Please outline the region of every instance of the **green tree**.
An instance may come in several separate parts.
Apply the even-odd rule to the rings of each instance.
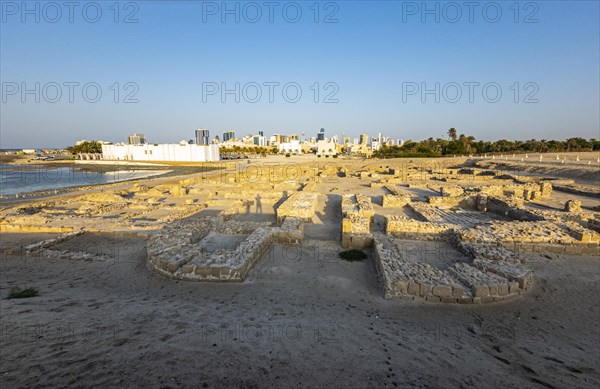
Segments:
[[[448,131],[448,135],[450,140],[455,141],[457,140],[457,132],[455,128],[450,128]]]
[[[86,141],[76,145],[67,147],[67,149],[72,155],[76,155],[80,153],[102,153],[102,149],[101,144],[97,141]]]

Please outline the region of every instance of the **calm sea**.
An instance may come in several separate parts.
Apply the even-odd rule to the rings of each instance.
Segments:
[[[113,183],[163,174],[169,172],[165,170],[152,170],[128,169],[121,167],[117,170],[112,167],[100,166],[84,170],[77,167],[53,167],[46,165],[20,165],[0,164],[0,195],[4,196],[46,190],[55,190],[70,187]]]

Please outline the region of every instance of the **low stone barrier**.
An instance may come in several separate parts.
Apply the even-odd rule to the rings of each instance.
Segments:
[[[382,207],[403,207],[411,202],[411,196],[398,191],[392,185],[388,185],[384,187],[391,193],[383,195],[382,202]]]
[[[584,228],[576,222],[565,222],[539,221],[537,222],[506,222],[500,223],[494,222],[486,226],[478,226],[460,231],[460,240],[475,244],[494,245],[519,252],[558,253],[586,255],[600,255],[600,236],[593,231]]]
[[[287,217],[296,218],[305,221],[311,221],[315,213],[315,209],[317,201],[317,193],[303,191],[301,192],[296,192],[291,195],[278,207],[276,211],[278,222],[282,222]]]
[[[384,298],[388,299],[397,298],[403,300],[450,303],[473,304],[489,303],[507,300],[518,296],[532,285],[533,279],[531,273],[528,269],[503,261],[478,258],[470,264],[463,262],[456,263],[450,268],[444,271],[434,268],[430,264],[407,262],[388,237],[378,235],[374,240],[375,264],[376,273],[382,284]]]
[[[428,222],[423,222],[403,216],[396,215],[385,216],[385,230],[387,234],[395,237],[407,239],[431,239],[436,240],[445,238],[441,235],[448,232],[451,230],[451,226]]]
[[[341,239],[343,248],[367,248],[372,246],[373,242],[370,232],[370,227],[371,219],[374,215],[374,211],[369,197],[363,195],[357,194],[355,195],[343,195],[341,204],[342,222],[342,235]]]
[[[66,233],[74,231],[74,228],[70,227],[54,227],[48,226],[28,225],[1,223],[0,224],[0,232],[11,233],[61,233]]]
[[[218,217],[206,217],[201,219],[189,220],[182,220],[167,226],[160,232],[148,240],[148,265],[153,271],[170,278],[189,281],[224,282],[243,282],[248,272],[274,242],[286,244],[300,244],[304,237],[302,220],[294,218],[286,218],[279,227],[270,227],[269,223],[235,222],[228,222]],[[249,235],[235,247],[218,247],[212,252],[200,242],[211,232],[215,232],[231,235]]]

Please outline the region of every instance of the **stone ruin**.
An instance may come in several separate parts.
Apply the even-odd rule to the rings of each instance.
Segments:
[[[316,203],[318,198],[316,193],[303,191],[294,193],[287,198],[277,209],[277,218],[279,222],[283,221],[286,217],[295,218],[303,221],[310,222],[315,213]]]
[[[565,212],[582,212],[581,205],[581,201],[575,200],[568,200],[565,204],[564,208]]]
[[[456,261],[446,269],[440,269],[425,263],[413,262],[395,245],[391,236],[377,235],[374,242],[376,271],[382,283],[384,297],[387,299],[396,298],[403,300],[469,304],[489,303],[507,300],[518,296],[532,286],[532,272],[514,259],[514,254],[500,248],[489,250],[477,250],[463,244],[458,245],[465,257],[463,261]]]
[[[549,182],[520,184],[472,186],[463,188],[451,185],[439,187],[440,196],[430,196],[427,202],[400,202],[399,206],[409,210],[409,215],[385,215],[385,234],[374,233],[374,241],[376,270],[382,284],[384,297],[408,300],[453,303],[490,303],[510,299],[520,295],[533,285],[533,274],[524,264],[519,252],[558,253],[584,255],[600,255],[600,222],[596,215],[580,211],[577,201],[568,202],[564,209],[570,212],[550,211],[525,208],[524,202],[549,196],[553,187]],[[448,260],[445,266],[435,266],[412,259],[398,248],[398,238],[402,241],[441,241],[463,254],[459,260]]]
[[[372,237],[370,231],[370,226],[374,211],[369,197],[363,195],[358,194],[354,195],[343,195],[341,204],[342,220],[342,247],[347,248],[365,248],[372,246]]]
[[[391,193],[383,195],[382,202],[382,207],[402,207],[406,205],[411,202],[411,196],[398,191],[393,185],[388,185],[384,188]]]
[[[375,213],[370,197],[360,194],[342,195],[341,243],[344,248],[374,248],[375,265],[385,298],[448,303],[488,303],[507,300],[522,294],[532,286],[533,278],[520,253],[526,252],[600,255],[600,222],[597,213],[585,211],[578,200],[568,200],[563,211],[527,207],[527,202],[549,197],[554,187],[579,194],[588,190],[565,180],[535,182],[526,177],[517,178],[476,169],[436,169],[380,167],[354,173],[345,171],[344,175],[370,181],[371,188],[385,188],[382,202],[385,234],[378,231],[378,223],[372,223]],[[241,178],[236,176],[217,177],[210,189],[204,188],[205,179],[182,180],[175,184],[150,187],[136,184],[128,191],[116,191],[85,195],[56,205],[50,202],[13,208],[2,215],[3,225],[24,227],[15,221],[23,219],[34,228],[47,228],[49,219],[61,221],[56,230],[69,233],[27,247],[27,253],[53,258],[68,258],[88,260],[105,260],[106,255],[75,251],[70,253],[60,250],[60,244],[81,235],[80,226],[73,222],[87,216],[86,223],[93,226],[99,220],[108,220],[122,230],[157,230],[156,234],[149,233],[147,248],[149,268],[161,275],[178,280],[218,282],[242,282],[250,270],[273,243],[300,244],[304,237],[304,223],[313,220],[318,199],[316,173],[300,169],[298,177],[274,183],[262,177],[240,189]],[[446,259],[434,264],[418,261],[398,247],[404,241],[439,242],[460,255],[458,259]],[[277,223],[240,221],[235,218],[259,191],[264,201],[274,205]],[[440,195],[427,197],[425,202],[397,189],[397,185],[436,191]],[[181,219],[208,206],[223,208],[218,216],[193,217],[185,220]],[[466,174],[488,184],[460,186],[443,182],[463,179]],[[431,184],[423,180],[438,180]]]
[[[268,223],[248,222],[228,222],[219,216],[215,217],[194,218],[178,221],[169,225],[148,240],[148,264],[151,270],[170,278],[189,281],[228,282],[243,282],[248,272],[268,249],[272,243],[297,244],[302,242],[304,235],[302,220],[287,216],[280,226],[272,226]],[[209,240],[210,235],[215,233],[225,235],[215,243]],[[239,237],[229,243],[227,237]]]

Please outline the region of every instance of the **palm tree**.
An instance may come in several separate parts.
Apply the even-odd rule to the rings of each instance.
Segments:
[[[448,131],[448,135],[451,140],[456,141],[457,139],[457,132],[455,128],[450,128]]]

